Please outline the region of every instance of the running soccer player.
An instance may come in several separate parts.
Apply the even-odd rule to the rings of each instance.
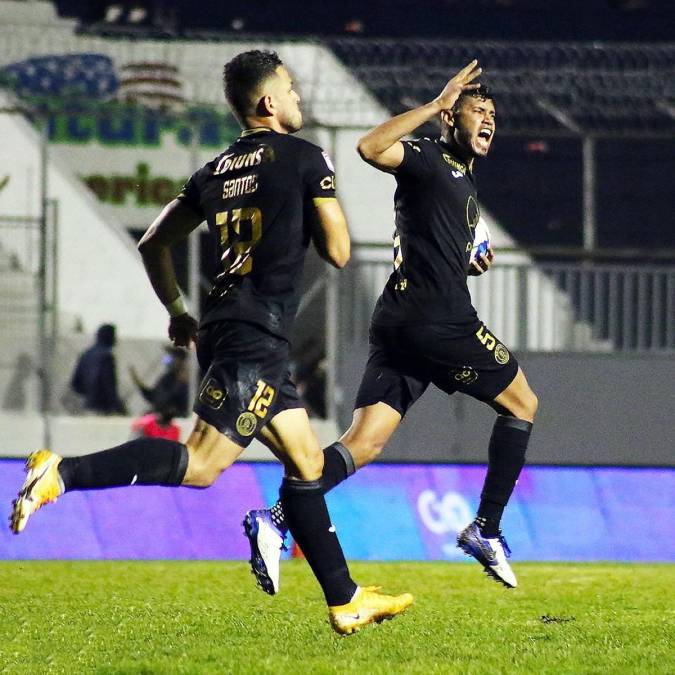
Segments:
[[[480,216],[473,170],[475,158],[487,156],[497,127],[494,101],[486,88],[473,81],[482,73],[475,60],[455,75],[435,100],[397,116],[371,130],[358,143],[360,157],[378,169],[396,177],[396,230],[394,240],[394,269],[372,315],[368,361],[356,399],[352,424],[340,440],[324,450],[323,488],[328,491],[377,457],[411,406],[432,383],[448,394],[460,391],[488,404],[497,412],[488,450],[488,467],[476,519],[457,536],[459,548],[479,561],[489,575],[509,588],[518,584],[507,560],[510,552],[500,529],[501,518],[522,468],[538,403],[513,355],[479,319],[467,287],[467,274],[481,274],[492,265],[492,250],[469,266],[474,231]],[[252,549],[251,566],[262,589],[274,593],[279,587],[279,556],[286,530],[284,505],[278,502],[269,510],[248,511],[243,524]],[[437,139],[400,140],[439,114],[442,136]]]
[[[391,596],[357,586],[352,579],[325,503],[321,481],[323,454],[289,376],[289,335],[297,307],[297,288],[310,239],[326,260],[339,268],[348,262],[350,246],[347,224],[336,197],[332,163],[319,147],[291,135],[303,126],[299,100],[287,70],[274,52],[250,51],[238,55],[224,67],[225,96],[244,129],[240,137],[220,155],[193,174],[176,200],[167,205],[138,244],[151,284],[170,315],[169,335],[176,346],[186,347],[196,340],[197,355],[204,374],[194,409],[199,419],[185,444],[164,439],[138,438],[106,451],[67,459],[45,449],[31,454],[27,462],[28,475],[15,502],[10,527],[18,535],[38,508],[69,491],[133,485],[208,487],[232,464],[263,426],[276,441],[275,449],[286,470],[279,493],[288,527],[300,545],[325,594],[331,624],[338,633],[349,634],[371,622],[396,616],[414,600],[410,594]],[[219,261],[219,269],[199,328],[179,294],[170,249],[206,219]]]

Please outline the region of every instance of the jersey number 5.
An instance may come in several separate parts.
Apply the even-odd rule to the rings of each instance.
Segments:
[[[253,267],[252,250],[262,237],[262,215],[260,210],[255,207],[240,208],[217,213],[215,222],[220,231],[221,257],[224,273],[243,275],[250,273]]]

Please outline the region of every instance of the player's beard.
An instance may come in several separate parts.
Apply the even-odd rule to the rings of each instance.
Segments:
[[[454,136],[455,142],[467,159],[479,157],[484,157],[488,154],[491,144],[487,144],[487,146],[483,146],[477,143],[478,138],[477,131],[474,135],[469,129],[459,126],[454,128]]]
[[[288,133],[294,133],[298,131],[302,128],[303,122],[302,113],[298,107],[294,110],[290,111],[284,115],[284,119],[282,120],[282,124]]]

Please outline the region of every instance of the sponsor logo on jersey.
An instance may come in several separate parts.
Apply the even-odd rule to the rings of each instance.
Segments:
[[[251,436],[255,431],[257,424],[257,419],[255,414],[251,412],[242,412],[236,420],[236,431],[241,435],[245,437]]]
[[[464,366],[461,368],[456,369],[450,372],[453,373],[455,381],[465,385],[469,385],[474,383],[478,379],[478,375],[472,367],[468,366]]]
[[[226,397],[226,394],[222,385],[214,378],[209,378],[202,387],[199,394],[199,401],[216,410],[221,408]]]
[[[496,361],[501,365],[508,363],[510,355],[506,347],[502,343],[497,343],[494,352],[494,356]]]
[[[463,177],[464,174],[460,171],[456,170],[452,170],[452,176],[457,179]]]
[[[232,171],[244,168],[249,168],[267,162],[274,160],[274,152],[268,145],[262,145],[252,151],[241,154],[233,153],[229,153],[221,157],[213,173],[215,175],[220,175]]]
[[[335,176],[326,176],[320,181],[320,185],[321,189],[326,190],[336,190]]]
[[[455,173],[457,172],[462,176],[465,175],[467,170],[465,165],[455,159],[450,155],[446,153],[442,153],[442,156],[446,163],[447,163],[455,169],[452,173],[456,178],[461,177]]]

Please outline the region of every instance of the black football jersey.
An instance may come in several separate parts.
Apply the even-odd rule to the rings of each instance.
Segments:
[[[373,323],[388,325],[444,322],[461,326],[475,322],[477,318],[467,285],[467,275],[475,228],[480,216],[474,177],[465,163],[452,154],[450,147],[440,139],[423,138],[404,142],[404,159],[395,172],[397,187],[395,196],[394,269],[377,304],[373,317]]]
[[[221,319],[237,319],[257,324],[277,335],[288,337],[298,304],[297,289],[301,277],[306,250],[311,240],[311,217],[316,199],[335,198],[335,175],[330,159],[319,147],[301,139],[264,128],[247,130],[220,155],[193,174],[177,197],[187,203],[207,221],[218,260],[218,269],[201,321],[202,325]]]

